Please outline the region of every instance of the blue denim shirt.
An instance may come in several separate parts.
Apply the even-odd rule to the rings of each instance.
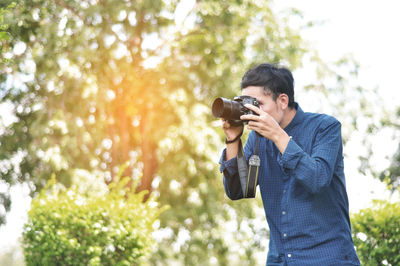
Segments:
[[[305,113],[297,104],[297,111],[295,116],[288,126],[284,129],[291,138],[285,151],[282,155],[273,142],[263,137],[258,136],[259,140],[258,148],[261,164],[259,171],[258,182],[265,211],[266,218],[270,229],[270,238],[267,265],[360,265],[352,240],[342,152],[341,124],[333,117],[321,114]],[[236,158],[226,161],[226,153],[224,149],[220,162],[220,169],[224,174],[223,182],[227,196],[233,200],[243,198],[239,181]],[[247,160],[254,153],[256,134],[253,130],[249,135],[244,151]]]

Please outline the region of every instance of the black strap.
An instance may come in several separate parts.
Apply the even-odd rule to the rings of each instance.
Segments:
[[[239,176],[242,189],[242,193],[245,198],[254,198],[256,194],[256,188],[258,179],[258,175],[260,163],[260,159],[258,155],[258,133],[256,133],[255,153],[249,157],[249,168],[245,158],[241,141],[240,140],[239,147],[238,157],[237,155]]]
[[[248,168],[246,160],[244,154],[241,140],[240,139],[239,145],[239,149],[237,157],[238,170],[239,174],[239,178],[241,186],[242,194],[244,198],[246,194],[247,180],[248,172]]]

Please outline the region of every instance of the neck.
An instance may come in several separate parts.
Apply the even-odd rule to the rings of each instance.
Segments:
[[[285,113],[281,122],[280,125],[283,129],[292,121],[296,114],[297,110],[294,108],[288,108]]]

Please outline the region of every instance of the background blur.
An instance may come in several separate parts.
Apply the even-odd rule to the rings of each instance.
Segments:
[[[31,201],[55,173],[58,182],[68,187],[75,183],[83,186],[101,174],[107,184],[114,182],[123,164],[129,163],[123,174],[139,181],[138,191],[150,190],[161,206],[170,205],[153,225],[155,245],[147,260],[150,265],[212,265],[226,265],[233,261],[240,265],[264,265],[268,246],[268,230],[260,199],[232,202],[225,197],[217,163],[224,144],[219,122],[212,117],[209,107],[216,96],[231,98],[240,93],[240,79],[246,69],[260,62],[274,62],[288,66],[295,74],[295,97],[305,111],[326,113],[337,117],[342,123],[345,150],[345,168],[351,213],[356,214],[362,209],[371,207],[373,198],[399,203],[400,159],[400,98],[397,76],[400,41],[398,32],[400,4],[396,0],[366,1],[279,1],[146,0],[132,1],[110,0],[25,0],[13,1],[5,0],[0,3],[1,9],[0,114],[0,265],[24,265],[21,236]],[[400,228],[398,221],[393,227]]]

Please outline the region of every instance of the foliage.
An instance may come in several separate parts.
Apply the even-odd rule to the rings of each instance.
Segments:
[[[355,246],[359,257],[363,265],[400,265],[400,202],[392,203],[385,201],[375,201],[373,207],[362,210],[358,213],[352,215],[352,232]]]
[[[15,7],[15,3],[13,1],[12,3],[5,7],[6,8],[0,7],[0,55],[3,51],[5,47],[5,41],[10,39],[9,33],[7,31],[8,25],[4,23],[4,15],[11,11],[9,10]],[[4,44],[3,42],[4,40]]]
[[[270,1],[229,0],[221,1],[203,0],[197,1],[157,0],[122,1],[116,0],[83,1],[71,0],[18,0],[13,15],[5,18],[11,34],[12,62],[7,73],[0,73],[0,101],[13,106],[14,122],[1,131],[0,168],[3,182],[9,187],[18,182],[27,182],[34,193],[43,187],[51,173],[55,173],[64,185],[69,186],[77,168],[92,172],[103,171],[109,183],[114,180],[121,164],[128,161],[130,166],[124,174],[132,176],[141,173],[139,190],[153,190],[163,205],[173,206],[161,215],[160,229],[155,233],[159,246],[149,260],[152,265],[173,263],[191,265],[197,263],[227,265],[237,260],[239,265],[255,265],[255,252],[265,249],[260,239],[267,239],[265,220],[261,229],[255,212],[259,210],[253,201],[229,202],[224,195],[216,163],[222,146],[221,132],[210,116],[209,106],[215,96],[231,97],[238,94],[240,78],[249,65],[260,62],[280,62],[294,69],[298,67],[306,51],[298,30],[292,28],[286,18],[299,15],[296,10],[282,18],[272,11]],[[349,79],[356,80],[358,66],[344,59],[328,69],[322,62],[317,61],[321,84],[311,85],[307,88],[322,95],[321,106],[339,106],[336,113],[347,129],[357,124],[356,119],[367,109],[361,88],[348,83]],[[9,194],[1,194],[1,203],[5,209],[9,209]],[[6,6],[12,1],[4,0],[0,5]],[[347,92],[353,88],[356,94]],[[333,77],[334,82],[325,82]]]
[[[15,7],[15,3],[13,2],[3,8],[0,4],[0,82],[4,79],[2,78],[4,69],[8,62],[10,61],[3,57],[3,54],[10,49],[8,49],[8,41],[10,40],[10,36],[7,31],[8,27],[4,20],[4,16],[11,12],[9,10]],[[0,194],[0,226],[5,222],[5,218],[4,213],[9,210],[11,205],[11,201],[8,193],[4,193],[3,190]]]
[[[293,69],[299,66],[304,51],[300,35],[272,13],[269,1],[230,0],[226,1],[183,1],[173,0],[139,1],[103,0],[98,1],[48,0],[18,0],[13,16],[8,21],[13,38],[11,45],[14,49],[10,74],[2,77],[0,87],[2,103],[12,103],[15,122],[6,128],[0,137],[1,145],[0,155],[2,178],[9,186],[18,182],[28,182],[33,192],[41,190],[51,173],[55,173],[61,182],[68,186],[75,169],[85,169],[90,172],[103,171],[110,183],[115,177],[121,164],[128,161],[130,166],[124,174],[134,176],[138,172],[143,173],[139,189],[154,190],[163,205],[173,206],[161,215],[160,230],[172,233],[160,239],[159,247],[151,257],[150,263],[157,264],[171,260],[184,264],[193,264],[203,260],[206,266],[215,260],[221,265],[227,265],[232,255],[237,261],[254,262],[254,250],[263,250],[256,235],[266,237],[266,229],[255,226],[254,204],[250,201],[230,202],[225,198],[216,162],[222,146],[220,127],[212,126],[209,105],[215,96],[231,97],[239,93],[239,81],[245,69],[252,63],[265,61],[285,63]],[[228,229],[239,232],[228,242],[226,234],[228,220],[232,226]]]
[[[394,155],[393,155],[391,164],[387,170],[386,170],[380,175],[380,179],[386,183],[389,189],[393,192],[396,190],[400,190],[400,145],[397,151]]]
[[[399,145],[396,152],[392,156],[390,165],[384,172],[380,173],[379,178],[386,183],[389,189],[393,192],[400,189],[400,145]],[[382,122],[383,125],[394,130],[394,139],[398,139],[400,135],[400,107],[397,107],[397,112],[392,116],[387,116]]]
[[[86,185],[82,181],[67,189],[56,184],[54,177],[42,191],[37,198],[33,199],[28,220],[24,227],[23,237],[25,258],[27,265],[138,265],[144,255],[148,254],[154,244],[152,238],[153,224],[162,210],[157,205],[153,198],[143,203],[144,195],[146,191],[136,194],[129,190],[126,185],[130,178],[125,178],[120,181],[110,184],[108,190],[103,188],[97,189],[92,185],[82,189]]]

